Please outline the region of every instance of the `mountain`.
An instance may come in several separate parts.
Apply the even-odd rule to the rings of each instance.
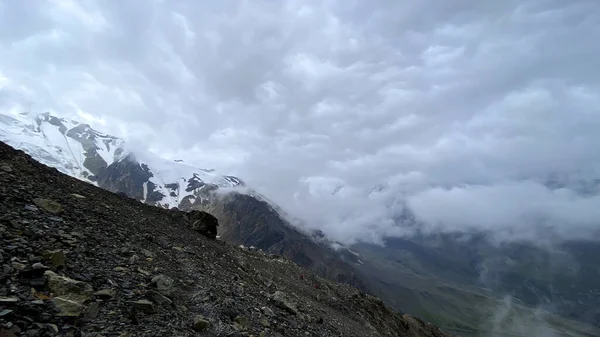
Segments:
[[[375,337],[382,336],[442,337],[447,336],[434,326],[411,316],[398,314],[384,305],[380,300],[350,287],[320,278],[287,260],[254,250],[243,249],[205,237],[196,231],[184,212],[145,205],[68,176],[37,162],[24,153],[0,142],[0,280],[0,337],[28,336],[39,337],[96,336],[253,336]]]
[[[237,177],[215,174],[214,170],[198,168],[179,161],[169,161],[147,151],[139,150],[132,151],[124,140],[94,130],[90,125],[54,116],[49,113],[37,114],[22,113],[17,115],[0,114],[0,139],[10,145],[25,151],[41,162],[57,169],[61,172],[115,192],[123,192],[134,198],[149,204],[166,208],[177,207],[183,203],[194,202],[198,191],[242,187],[246,185]]]
[[[355,266],[363,272],[358,275],[370,275],[371,283],[367,284],[377,295],[387,299],[391,306],[401,306],[405,312],[421,317],[450,331],[464,335],[471,333],[478,335],[484,331],[498,335],[498,330],[489,323],[507,308],[507,298],[512,314],[503,319],[502,331],[517,334],[528,330],[530,335],[537,336],[532,331],[542,326],[550,327],[554,334],[568,336],[588,333],[588,325],[600,326],[600,314],[598,303],[600,296],[600,275],[597,268],[600,245],[594,242],[574,241],[563,242],[550,247],[537,246],[527,242],[493,243],[484,234],[466,236],[457,233],[416,236],[409,238],[388,238],[384,246],[361,244],[351,248],[361,253],[364,264]]]
[[[219,234],[221,238],[233,244],[258,247],[268,253],[284,256],[324,277],[347,283],[366,290],[350,265],[341,259],[340,252],[331,249],[329,243],[315,238],[312,233],[300,231],[291,225],[281,216],[282,210],[268,199],[250,188],[239,178],[227,175],[219,175],[210,169],[197,168],[180,161],[168,161],[142,149],[131,150],[124,140],[96,131],[89,125],[56,117],[48,113],[36,115],[24,113],[17,115],[0,115],[0,139],[10,145],[23,150],[39,161],[64,173],[113,192],[119,192],[147,204],[164,208],[176,208],[187,211],[194,209],[211,211],[220,221]]]

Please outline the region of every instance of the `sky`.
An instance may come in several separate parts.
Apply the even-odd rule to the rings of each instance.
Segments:
[[[169,159],[180,159],[238,177],[283,207],[289,214],[343,242],[368,241],[378,242],[384,237],[408,234],[398,220],[406,207],[431,231],[489,229],[508,238],[535,238],[540,228],[564,238],[587,238],[600,227],[600,199],[593,179],[600,177],[600,43],[600,3],[596,0],[518,0],[490,1],[446,0],[397,1],[327,0],[252,1],[140,0],[116,1],[67,0],[31,1],[0,0],[0,110],[49,111],[61,116],[87,122],[98,129],[127,139]]]

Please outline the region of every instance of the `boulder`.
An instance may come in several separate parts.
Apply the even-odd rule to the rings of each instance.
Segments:
[[[63,209],[61,204],[55,201],[49,199],[41,198],[37,198],[33,199],[34,204],[39,208],[43,209],[48,212],[52,214],[57,215],[63,212]]]
[[[119,191],[114,194],[116,194],[120,197],[124,199],[128,199],[129,197],[125,192]]]
[[[192,222],[192,228],[196,231],[205,236],[211,239],[216,239],[217,233],[217,227],[219,226],[217,218],[211,214],[203,211],[193,210],[187,213],[187,217],[190,222]]]
[[[296,315],[299,313],[297,308],[295,304],[289,300],[285,294],[281,291],[276,291],[270,298],[273,303],[278,307],[286,311],[291,314]]]
[[[66,263],[66,256],[64,251],[62,250],[55,250],[53,251],[47,251],[43,254],[46,259],[50,260],[52,266],[56,268],[60,267],[64,267]]]
[[[81,302],[62,297],[61,296],[52,298],[52,301],[59,310],[58,316],[65,317],[77,317],[84,311],[85,307]]]
[[[55,296],[74,301],[78,303],[82,303],[91,298],[93,291],[92,286],[84,282],[75,280],[62,276],[60,276],[51,271],[46,271],[44,275],[48,276],[48,286]]]

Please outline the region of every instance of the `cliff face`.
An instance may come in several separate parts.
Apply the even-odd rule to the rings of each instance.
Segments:
[[[210,239],[195,231],[187,216],[178,211],[153,207],[72,178],[36,162],[22,152],[0,143],[0,263],[3,267],[0,277],[0,336],[89,336],[93,335],[138,336],[445,336],[438,329],[417,319],[399,314],[389,309],[379,300],[353,288],[320,278],[286,259],[255,250],[243,249]]]

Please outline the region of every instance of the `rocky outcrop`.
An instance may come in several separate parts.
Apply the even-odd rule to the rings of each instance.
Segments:
[[[212,239],[216,239],[217,233],[217,228],[219,225],[218,220],[215,216],[203,211],[193,210],[187,213],[187,219],[192,223],[191,225],[194,230],[203,235],[207,237]]]
[[[284,258],[254,249],[241,249],[216,240],[210,240],[193,229],[185,213],[145,205],[64,175],[34,161],[23,153],[0,143],[0,310],[0,336],[279,336],[357,336],[445,336],[439,330],[418,320],[400,316],[375,299],[350,286],[338,284],[319,277]],[[56,215],[32,205],[37,197],[61,204],[62,212]],[[52,256],[62,261],[54,266]]]

